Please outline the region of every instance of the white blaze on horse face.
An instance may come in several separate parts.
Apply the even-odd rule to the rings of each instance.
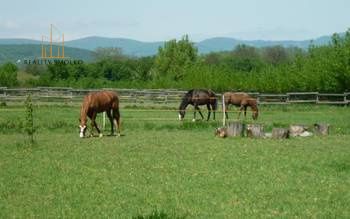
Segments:
[[[181,121],[182,119],[180,112],[178,115],[179,120]]]
[[[80,126],[80,138],[83,138],[84,136],[84,131],[86,127],[84,124],[84,126]]]

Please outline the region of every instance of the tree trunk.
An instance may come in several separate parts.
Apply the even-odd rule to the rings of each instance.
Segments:
[[[272,138],[278,139],[282,139],[289,138],[289,130],[284,128],[273,128],[272,133]]]
[[[303,132],[307,130],[307,126],[301,125],[290,125],[289,130],[290,137],[291,136],[293,137],[302,135]]]
[[[314,127],[316,134],[321,135],[328,135],[329,133],[329,124],[325,124],[321,123],[322,124],[314,124]]]
[[[215,136],[217,136],[223,138],[227,137],[228,136],[227,133],[227,128],[225,127],[221,127],[223,128],[217,128],[215,131]]]
[[[241,136],[241,138],[244,134],[244,126],[242,122],[231,122],[228,124],[227,131],[227,136],[232,136],[234,137]]]
[[[248,137],[257,138],[264,137],[263,125],[259,124],[248,124],[247,127],[247,135]]]

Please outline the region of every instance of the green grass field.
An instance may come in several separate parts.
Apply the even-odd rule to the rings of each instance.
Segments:
[[[191,122],[192,113],[186,114],[186,121],[182,123],[177,120],[177,113],[170,110],[151,110],[124,106],[121,111],[123,128],[121,137],[108,136],[80,139],[78,127],[79,107],[42,106],[34,108],[34,119],[37,130],[35,137],[36,142],[32,147],[27,144],[28,139],[23,130],[25,114],[22,106],[0,107],[0,218],[20,217],[24,218],[73,217],[77,218],[86,217],[90,218],[101,217],[123,218],[142,217],[146,218],[156,211],[166,218],[178,217],[193,218],[263,218],[267,217],[290,218],[350,218],[350,107],[302,105],[293,106],[265,106],[261,108],[261,114],[258,122],[264,124],[268,132],[274,127],[286,127],[290,124],[304,124],[312,126],[314,122],[323,122],[331,124],[330,135],[322,137],[294,138],[285,140],[234,138],[223,139],[214,137],[214,128],[221,126],[221,114],[217,114],[218,122]],[[110,133],[108,127],[104,134]],[[231,118],[237,116],[230,113]]]

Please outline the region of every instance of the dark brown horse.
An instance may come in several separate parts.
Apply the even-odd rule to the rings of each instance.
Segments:
[[[107,115],[111,123],[111,135],[115,134],[114,133],[114,125],[118,130],[118,136],[120,136],[120,120],[119,103],[119,99],[116,93],[111,91],[102,91],[98,92],[92,92],[85,96],[81,107],[80,116],[80,137],[84,137],[87,126],[87,117],[89,117],[91,121],[92,128],[91,133],[95,127],[100,137],[103,137],[99,129],[95,120],[97,115],[97,113],[106,112]]]
[[[206,105],[208,110],[208,114],[207,121],[210,119],[210,115],[212,110],[213,110],[213,118],[215,121],[215,112],[217,109],[217,98],[214,92],[210,91],[211,90],[197,89],[193,89],[189,91],[188,91],[183,98],[179,108],[179,120],[183,120],[185,113],[186,107],[189,105],[193,105],[195,109],[193,121],[195,121],[196,117],[196,112],[198,111],[203,120],[204,119],[203,115],[200,110],[198,106],[202,105]]]
[[[224,112],[225,110],[226,119],[228,119],[228,113],[227,115],[228,106],[231,104],[240,107],[240,110],[238,116],[238,120],[240,117],[240,115],[243,110],[244,110],[244,115],[246,116],[247,107],[249,106],[251,108],[252,112],[252,116],[255,121],[258,117],[259,111],[257,105],[257,100],[251,97],[249,94],[241,92],[235,92],[237,93],[231,92],[226,92],[225,94],[224,92],[225,107]]]

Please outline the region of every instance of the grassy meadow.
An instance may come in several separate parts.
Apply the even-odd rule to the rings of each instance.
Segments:
[[[290,218],[350,218],[350,107],[305,105],[279,106],[262,106],[258,122],[264,124],[268,132],[274,127],[286,127],[290,124],[303,124],[311,126],[317,121],[331,124],[330,135],[282,140],[264,139],[232,138],[221,139],[214,136],[214,128],[221,126],[222,113],[218,113],[216,121],[207,122],[203,121],[191,122],[192,112],[187,112],[184,123],[177,121],[177,112],[172,108],[139,108],[125,105],[121,110],[122,120],[122,136],[118,138],[114,136],[107,136],[109,132],[108,122],[103,138],[93,137],[80,139],[78,125],[79,106],[34,106],[35,143],[32,147],[28,145],[24,128],[25,110],[23,106],[5,106],[0,108],[0,218],[18,217],[23,218],[74,217],[151,218],[151,215],[157,215],[161,218],[263,218],[267,217]],[[248,111],[247,122],[252,122]],[[231,113],[230,118],[236,118],[236,113]],[[97,121],[101,125],[101,116]]]

